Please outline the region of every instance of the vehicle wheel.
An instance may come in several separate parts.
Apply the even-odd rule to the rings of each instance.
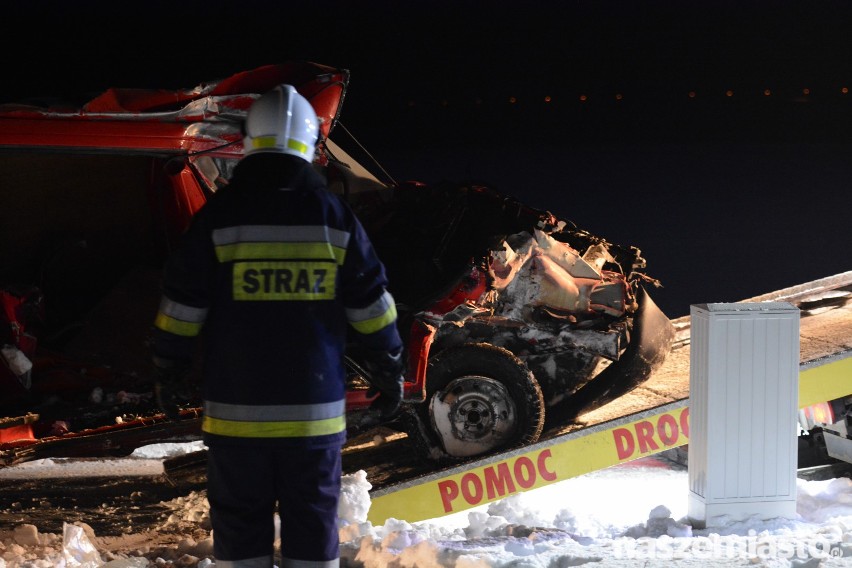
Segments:
[[[477,343],[448,348],[441,352],[430,361],[427,373],[426,400],[417,410],[421,427],[420,432],[429,446],[444,458],[468,458],[535,442],[541,434],[545,415],[543,398],[540,387],[532,374],[523,362],[506,349],[483,343]],[[430,457],[435,457],[436,452],[432,451]]]

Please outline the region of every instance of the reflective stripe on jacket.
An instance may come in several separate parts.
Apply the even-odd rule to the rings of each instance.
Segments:
[[[336,434],[345,429],[345,399],[331,403],[295,405],[236,405],[209,401],[205,401],[203,408],[203,431],[216,435],[244,438],[295,438]]]

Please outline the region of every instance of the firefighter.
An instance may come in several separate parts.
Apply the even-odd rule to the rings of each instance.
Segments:
[[[178,397],[191,367],[196,337],[203,332],[202,355],[203,440],[208,448],[207,488],[217,567],[272,567],[274,550],[274,512],[279,511],[282,567],[330,567],[339,565],[337,517],[341,472],[341,447],[345,440],[345,371],[343,359],[347,333],[354,335],[368,354],[373,386],[379,393],[373,404],[386,419],[397,413],[402,397],[402,343],[397,329],[395,303],[387,288],[385,269],[358,219],[344,202],[327,190],[324,179],[312,166],[320,125],[311,104],[290,85],[281,85],[260,97],[250,108],[245,122],[245,154],[234,170],[233,179],[200,209],[165,266],[161,304],[155,320],[152,344],[158,402],[165,413],[175,417]]]

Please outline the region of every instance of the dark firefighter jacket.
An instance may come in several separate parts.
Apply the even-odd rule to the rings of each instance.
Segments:
[[[398,353],[402,347],[397,328],[395,302],[386,289],[386,273],[358,219],[344,202],[326,190],[322,177],[306,162],[283,155],[259,154],[246,157],[236,166],[231,183],[212,197],[193,218],[180,246],[165,265],[162,300],[154,327],[153,349],[155,356],[180,362],[190,361],[196,336],[203,333],[203,431],[206,444],[241,443],[292,445],[319,448],[342,444],[345,439],[345,372],[343,361],[348,325],[362,345],[372,350]]]

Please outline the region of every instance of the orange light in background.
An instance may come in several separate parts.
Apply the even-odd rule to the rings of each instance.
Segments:
[[[728,97],[732,97],[733,95],[733,91],[731,90],[727,90],[725,94]]]
[[[620,101],[621,100],[623,99],[623,95],[621,93],[617,93],[615,96],[615,99]]]
[[[580,101],[583,102],[587,101],[587,96],[583,94],[584,95],[580,95],[579,98]]]
[[[810,93],[810,89],[808,88],[804,88],[802,92],[804,96],[805,95],[809,95]]]
[[[512,96],[510,96],[509,99],[509,103],[511,104],[515,104],[517,101],[516,97]]]
[[[544,98],[544,102],[546,103],[550,103],[552,99],[551,98],[550,96],[545,96]]]
[[[848,94],[848,89],[847,87],[843,87],[842,89],[841,87],[841,93],[844,94]]]
[[[809,422],[813,422],[814,424],[829,425],[834,423],[834,414],[829,403],[825,402],[820,402],[802,409]]]
[[[694,91],[689,91],[688,96],[690,98],[695,98],[696,96],[696,92]]]
[[[771,90],[769,89],[765,89],[763,92],[764,96],[771,96]]]

